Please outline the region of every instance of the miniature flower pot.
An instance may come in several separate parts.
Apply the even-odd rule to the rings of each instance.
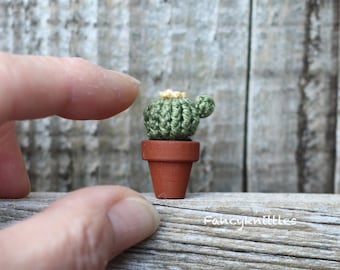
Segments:
[[[142,143],[142,158],[148,161],[151,176],[155,195],[157,198],[170,199],[184,199],[189,180],[192,164],[195,161],[199,160],[199,150],[200,144],[196,141],[186,141],[164,140],[144,140]]]
[[[206,95],[200,95],[196,97],[195,101],[187,98],[185,92],[175,91],[170,89],[160,92],[160,97],[151,101],[144,110],[144,124],[147,135],[150,140],[142,141],[142,158],[148,161],[155,194],[157,198],[162,198],[173,199],[184,198],[189,179],[192,162],[199,160],[199,142],[190,140],[197,128],[201,118],[207,118],[214,110],[215,104],[212,98]]]

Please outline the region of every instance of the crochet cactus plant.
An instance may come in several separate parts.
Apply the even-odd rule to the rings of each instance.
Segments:
[[[207,117],[213,112],[215,105],[213,99],[206,95],[201,95],[197,97],[195,101],[187,98],[185,92],[174,91],[170,90],[166,90],[160,93],[160,98],[154,100],[144,109],[144,124],[149,138],[155,140],[190,140],[190,138],[195,132],[199,123],[199,119]]]

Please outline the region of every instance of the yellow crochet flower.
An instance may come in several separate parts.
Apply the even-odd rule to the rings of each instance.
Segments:
[[[184,92],[178,91],[174,91],[170,89],[168,89],[163,91],[162,91],[159,93],[161,98],[182,98],[186,97],[186,93]]]

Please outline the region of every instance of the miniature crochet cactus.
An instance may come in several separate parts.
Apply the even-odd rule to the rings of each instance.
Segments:
[[[160,93],[160,98],[154,100],[148,105],[144,111],[144,123],[149,139],[168,140],[190,140],[190,138],[195,132],[199,123],[199,119],[207,117],[213,112],[215,105],[213,99],[206,95],[201,95],[196,98],[195,102],[185,96],[185,92],[174,91],[170,90],[166,90]]]

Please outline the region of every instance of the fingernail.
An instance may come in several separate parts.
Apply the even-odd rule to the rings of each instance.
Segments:
[[[108,215],[110,222],[111,222],[115,238],[115,249],[112,253],[115,255],[127,248],[143,240],[155,232],[159,225],[160,221],[159,215],[153,206],[147,200],[137,197],[131,197],[122,200],[117,203],[109,210]]]
[[[117,75],[130,81],[130,82],[139,86],[140,85],[140,81],[133,77],[125,73],[115,71],[111,70],[110,71]]]

